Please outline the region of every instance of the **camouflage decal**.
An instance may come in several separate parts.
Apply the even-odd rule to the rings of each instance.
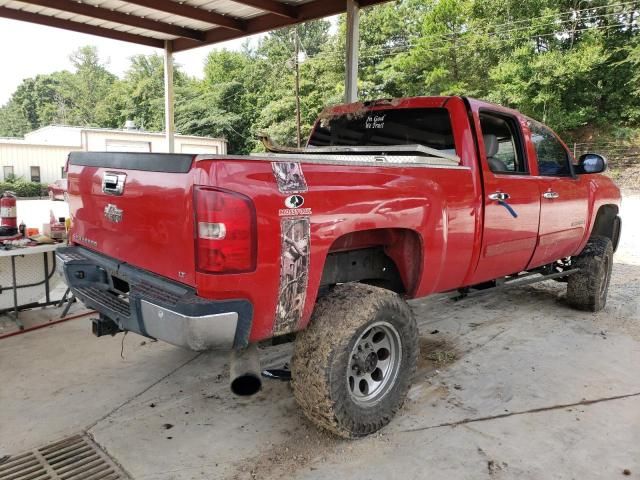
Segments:
[[[307,191],[307,186],[302,169],[301,164],[294,162],[272,162],[272,168],[278,187],[279,192],[287,194],[298,193],[302,193]]]
[[[300,217],[296,218],[281,218],[281,265],[279,294],[273,332],[275,336],[295,331],[302,317],[307,292],[308,276],[310,257],[310,222],[309,217]]]

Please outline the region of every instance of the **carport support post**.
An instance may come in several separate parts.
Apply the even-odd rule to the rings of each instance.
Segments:
[[[346,12],[347,16],[346,23],[346,59],[345,82],[345,102],[349,103],[357,101],[358,58],[359,34],[359,5],[356,0],[346,0]]]
[[[175,149],[174,144],[175,125],[174,124],[174,101],[173,68],[173,44],[171,40],[165,40],[164,59],[164,70],[165,102],[165,128],[167,144],[167,151],[173,154]]]

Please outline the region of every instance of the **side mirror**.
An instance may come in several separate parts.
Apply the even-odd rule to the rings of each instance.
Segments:
[[[605,171],[607,167],[607,160],[602,155],[591,153],[587,153],[580,156],[578,165],[577,166],[577,173],[591,174],[596,173],[600,173]]]

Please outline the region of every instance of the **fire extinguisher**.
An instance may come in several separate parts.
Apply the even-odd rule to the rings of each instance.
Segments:
[[[14,193],[9,191],[5,191],[0,199],[0,235],[4,236],[15,235],[17,234],[17,220],[16,197]]]

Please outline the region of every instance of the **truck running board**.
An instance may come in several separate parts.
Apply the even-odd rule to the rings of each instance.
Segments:
[[[457,301],[470,297],[480,295],[498,290],[500,290],[528,285],[552,279],[566,277],[579,271],[578,267],[564,271],[547,274],[536,272],[529,272],[512,277],[507,277],[495,280],[496,285],[491,287],[479,289],[474,289],[473,286],[464,288],[458,290],[458,294],[451,299]]]

